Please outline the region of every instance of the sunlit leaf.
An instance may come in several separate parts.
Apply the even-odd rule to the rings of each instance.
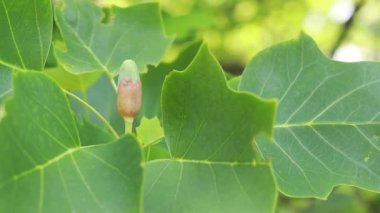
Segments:
[[[89,86],[93,85],[96,81],[101,76],[102,72],[100,71],[83,73],[77,74],[71,73],[67,71],[62,67],[57,67],[53,68],[49,68],[44,70],[44,72],[58,82],[62,88],[69,90],[73,90],[86,91]]]
[[[136,128],[136,133],[138,137],[145,146],[153,143],[158,142],[164,137],[164,133],[159,120],[158,118],[154,118],[150,119],[143,118],[141,121],[140,125]]]

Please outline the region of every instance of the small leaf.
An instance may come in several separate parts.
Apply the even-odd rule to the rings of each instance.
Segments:
[[[249,91],[266,98],[278,98],[279,104],[275,128],[274,143],[268,143],[267,139],[257,140],[259,149],[264,156],[271,159],[279,187],[284,194],[292,196],[311,196],[325,199],[335,185],[341,184],[351,185],[374,191],[380,192],[380,151],[380,141],[377,136],[380,131],[380,97],[378,92],[380,88],[380,64],[371,62],[349,63],[338,62],[327,59],[318,48],[313,40],[305,34],[301,34],[297,40],[292,40],[272,47],[258,54],[249,64],[243,74],[240,85],[240,90]]]
[[[150,145],[151,144],[155,142],[159,142],[164,136],[164,133],[162,127],[161,127],[159,119],[155,117],[155,118],[150,119],[144,118],[142,119],[140,125],[136,128],[136,132],[138,137],[142,142],[144,146]]]
[[[102,23],[102,10],[94,5],[90,0],[66,0],[63,5],[55,8],[56,21],[67,47],[55,46],[56,56],[66,69],[74,73],[97,71],[101,70],[105,71],[109,74],[117,74],[122,63],[126,59],[131,59],[135,61],[140,71],[144,71],[147,64],[157,64],[159,60],[163,55],[167,47],[172,41],[163,34],[158,4],[154,3],[141,4],[125,8],[111,7],[111,20],[107,23]]]
[[[142,184],[141,150],[135,138],[131,136],[126,136],[112,143],[105,140],[103,145],[80,146],[87,142],[81,140],[91,137],[83,134],[92,134],[77,126],[65,95],[55,83],[41,73],[30,72],[17,74],[15,78],[13,99],[6,102],[6,115],[0,123],[0,212],[136,212],[140,212],[140,196]],[[99,131],[95,127],[93,131]]]
[[[16,69],[21,69],[25,70],[29,69],[34,70],[42,70],[45,64],[51,43],[53,26],[53,18],[51,0],[34,0],[26,1],[2,0],[0,4],[0,54],[0,63]]]
[[[263,100],[246,93],[235,92],[228,88],[226,79],[220,66],[204,44],[203,44],[194,60],[184,72],[173,72],[167,76],[164,85],[162,95],[163,124],[166,140],[170,148],[171,159],[150,161],[146,163],[146,173],[144,183],[144,211],[149,212],[273,212],[277,196],[276,188],[270,166],[264,163],[254,163],[256,152],[252,145],[252,139],[260,133],[271,135],[276,102]]]

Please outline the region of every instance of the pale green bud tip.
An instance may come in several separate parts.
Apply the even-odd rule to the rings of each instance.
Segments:
[[[121,81],[122,80],[128,77],[134,83],[138,82],[140,79],[139,72],[136,64],[133,60],[129,59],[127,60],[125,60],[121,66],[119,74],[118,83],[119,85]]]

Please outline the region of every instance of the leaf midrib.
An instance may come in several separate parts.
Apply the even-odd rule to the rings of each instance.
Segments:
[[[40,170],[44,170],[47,167],[57,162],[61,159],[80,150],[84,148],[92,147],[93,146],[88,146],[86,147],[79,147],[71,148],[60,154],[42,164],[36,165],[33,167],[18,174],[14,175],[9,179],[1,183],[0,184],[0,189],[9,184],[17,180],[30,174]]]
[[[84,151],[91,148],[103,146],[105,144],[99,144],[95,145],[91,145],[83,147],[77,147],[68,149],[64,152],[58,155],[42,164],[36,165],[33,167],[18,174],[14,175],[10,178],[7,180],[0,183],[0,189],[7,185],[12,183],[18,180],[19,179],[29,175],[35,172],[43,170],[53,164],[58,162],[65,157],[76,153],[82,151]],[[93,153],[88,151],[87,153],[88,153],[108,167],[114,170],[121,176],[125,179],[129,181],[131,181],[131,177],[129,177],[124,174],[117,168],[103,159]]]
[[[356,126],[375,125],[380,125],[380,122],[306,122],[302,123],[296,123],[278,124],[274,125],[274,128],[284,128],[303,127],[324,126]]]
[[[257,162],[253,160],[250,162],[242,162],[234,161],[236,162],[223,161],[219,161],[199,160],[191,159],[175,158],[170,158],[166,159],[159,159],[146,162],[145,164],[156,163],[162,162],[171,161],[179,163],[184,163],[201,164],[210,165],[212,164],[230,166],[251,166],[256,167],[262,165],[268,165],[268,163],[258,162]]]

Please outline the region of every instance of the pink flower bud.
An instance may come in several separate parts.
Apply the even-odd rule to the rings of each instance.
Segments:
[[[126,77],[120,81],[118,87],[117,98],[118,112],[125,118],[132,118],[132,119],[137,115],[140,110],[141,106],[141,98],[142,94],[141,83],[139,79],[134,82],[133,82],[131,78],[127,77]]]

